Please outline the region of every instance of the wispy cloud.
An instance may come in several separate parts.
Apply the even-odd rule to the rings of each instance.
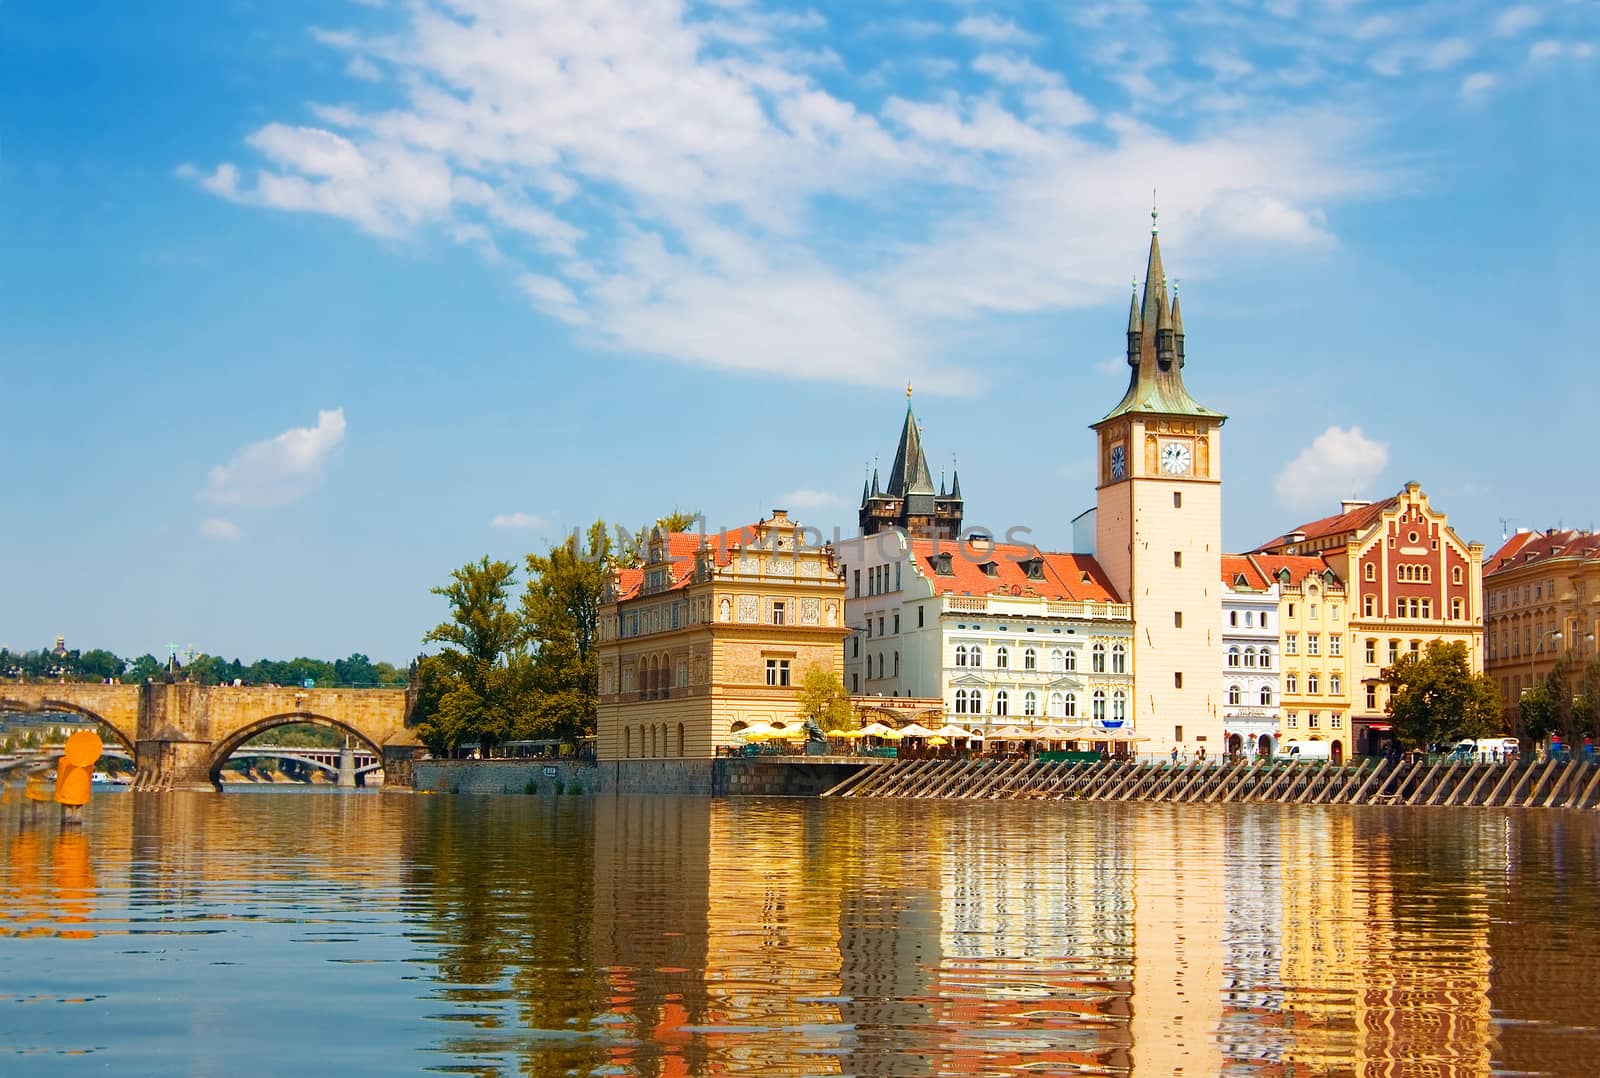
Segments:
[[[217,505],[268,506],[287,504],[309,492],[321,479],[325,463],[344,441],[346,424],[343,408],[319,412],[316,426],[289,429],[273,437],[247,446],[226,463],[212,468],[202,497]]]
[[[785,509],[800,511],[814,510],[842,505],[844,501],[837,493],[813,488],[800,488],[781,495],[778,504]]]
[[[542,517],[522,511],[518,511],[510,513],[500,514],[493,517],[490,522],[491,527],[501,529],[517,529],[534,530],[548,527],[548,522]]]
[[[1279,500],[1287,507],[1305,510],[1334,506],[1342,498],[1362,495],[1388,464],[1388,445],[1368,437],[1360,427],[1345,428],[1330,426],[1283,468],[1276,479],[1275,487]]]
[[[1469,101],[1480,99],[1491,91],[1499,82],[1498,77],[1493,74],[1479,71],[1471,73],[1462,79],[1460,90],[1462,97]]]
[[[1506,9],[1494,20],[1494,31],[1496,35],[1504,37],[1516,36],[1539,24],[1542,19],[1542,13],[1531,5],[1519,4]]]
[[[200,528],[202,535],[211,538],[226,541],[237,541],[242,538],[243,532],[237,524],[229,520],[221,518],[208,518],[202,522]]]
[[[313,104],[307,115],[273,120],[247,136],[250,161],[181,166],[179,173],[205,191],[246,205],[339,218],[381,238],[438,236],[469,246],[508,273],[537,311],[564,324],[586,344],[728,371],[876,385],[914,381],[932,391],[972,392],[982,370],[954,351],[952,327],[982,319],[1106,303],[1138,257],[1136,233],[1151,182],[1162,184],[1164,234],[1222,261],[1241,248],[1327,246],[1330,207],[1383,194],[1403,181],[1373,157],[1377,86],[1403,73],[1468,93],[1456,72],[1484,43],[1411,11],[1359,19],[1323,5],[1271,19],[1203,0],[1188,20],[1149,20],[1130,4],[1074,8],[1074,54],[1049,66],[1022,51],[1041,40],[1032,27],[980,10],[933,28],[888,23],[874,33],[898,35],[897,68],[946,73],[884,86],[832,50],[824,18],[765,9],[758,0],[694,9],[666,2],[600,8],[575,0],[526,7],[487,0],[415,0],[383,36],[321,31],[316,38],[346,62],[371,107]],[[959,70],[949,56],[952,32],[977,51]],[[1080,89],[1091,80],[1114,87],[1092,102]]]

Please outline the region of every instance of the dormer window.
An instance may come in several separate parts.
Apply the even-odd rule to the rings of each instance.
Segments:
[[[948,552],[940,552],[934,556],[933,561],[936,574],[942,576],[949,576],[953,575],[952,563],[952,555]]]
[[[1279,571],[1278,578],[1281,584],[1286,585],[1290,583],[1291,575],[1288,569],[1284,568]]]
[[[1020,562],[1027,578],[1031,580],[1044,580],[1044,567],[1043,558],[1033,557]]]
[[[992,560],[980,563],[980,568],[986,576],[994,577],[998,575],[998,563]]]

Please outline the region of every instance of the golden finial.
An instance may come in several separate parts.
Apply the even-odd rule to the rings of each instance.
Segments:
[[[913,390],[912,384],[908,381],[906,388],[906,395],[909,403],[912,396]]]
[[[1152,187],[1152,207],[1150,216],[1152,220],[1152,235],[1157,234],[1157,222],[1158,214],[1156,202],[1156,188]]]

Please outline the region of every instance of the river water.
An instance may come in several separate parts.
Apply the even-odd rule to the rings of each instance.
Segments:
[[[914,803],[755,799],[481,797],[273,790],[222,795],[97,793],[83,832],[62,834],[53,818],[29,827],[18,804],[0,806],[0,1074],[452,1073],[553,1075],[1340,1074],[1380,1075],[1589,1074],[1600,1072],[1600,818],[1576,813],[1262,806]]]

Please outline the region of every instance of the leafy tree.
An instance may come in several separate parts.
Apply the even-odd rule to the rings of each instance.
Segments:
[[[133,683],[143,683],[149,680],[157,679],[165,672],[165,664],[148,653],[133,660],[128,666],[123,676],[125,681]]]
[[[1561,729],[1562,721],[1557,699],[1546,679],[1541,679],[1524,691],[1518,701],[1521,735],[1535,742],[1543,742],[1552,734]]]
[[[825,666],[813,665],[807,669],[802,682],[799,697],[799,714],[804,718],[810,719],[825,731],[833,729],[848,729],[855,723],[848,693],[839,677]]]
[[[1390,691],[1388,707],[1397,740],[1409,747],[1420,747],[1494,735],[1502,730],[1500,694],[1491,677],[1471,671],[1466,643],[1435,641],[1429,644],[1425,652],[1405,654],[1388,671],[1386,678]]]
[[[125,668],[125,662],[112,653],[103,649],[90,649],[77,658],[77,676],[90,680],[101,681],[121,677]]]
[[[537,736],[556,737],[569,741],[594,732],[597,712],[598,668],[593,646],[598,636],[599,606],[610,568],[611,543],[605,523],[598,520],[588,529],[586,546],[580,548],[576,532],[543,555],[527,554],[528,583],[522,599],[522,617],[532,648],[533,731]]]
[[[618,525],[615,547],[619,560],[624,563],[632,563],[643,559],[651,532],[658,526],[668,533],[696,531],[703,524],[704,518],[700,512],[686,512],[675,509],[668,514],[659,518],[652,524],[645,524],[632,534],[627,533],[624,528]]]
[[[424,642],[444,645],[440,653],[427,657],[422,663],[423,690],[419,698],[418,736],[435,752],[448,752],[475,738],[486,750],[517,735],[527,690],[528,664],[524,643],[526,636],[521,620],[508,607],[508,596],[515,582],[515,569],[509,562],[489,560],[488,556],[453,571],[451,583],[431,590],[450,602],[450,618],[425,635]]]

